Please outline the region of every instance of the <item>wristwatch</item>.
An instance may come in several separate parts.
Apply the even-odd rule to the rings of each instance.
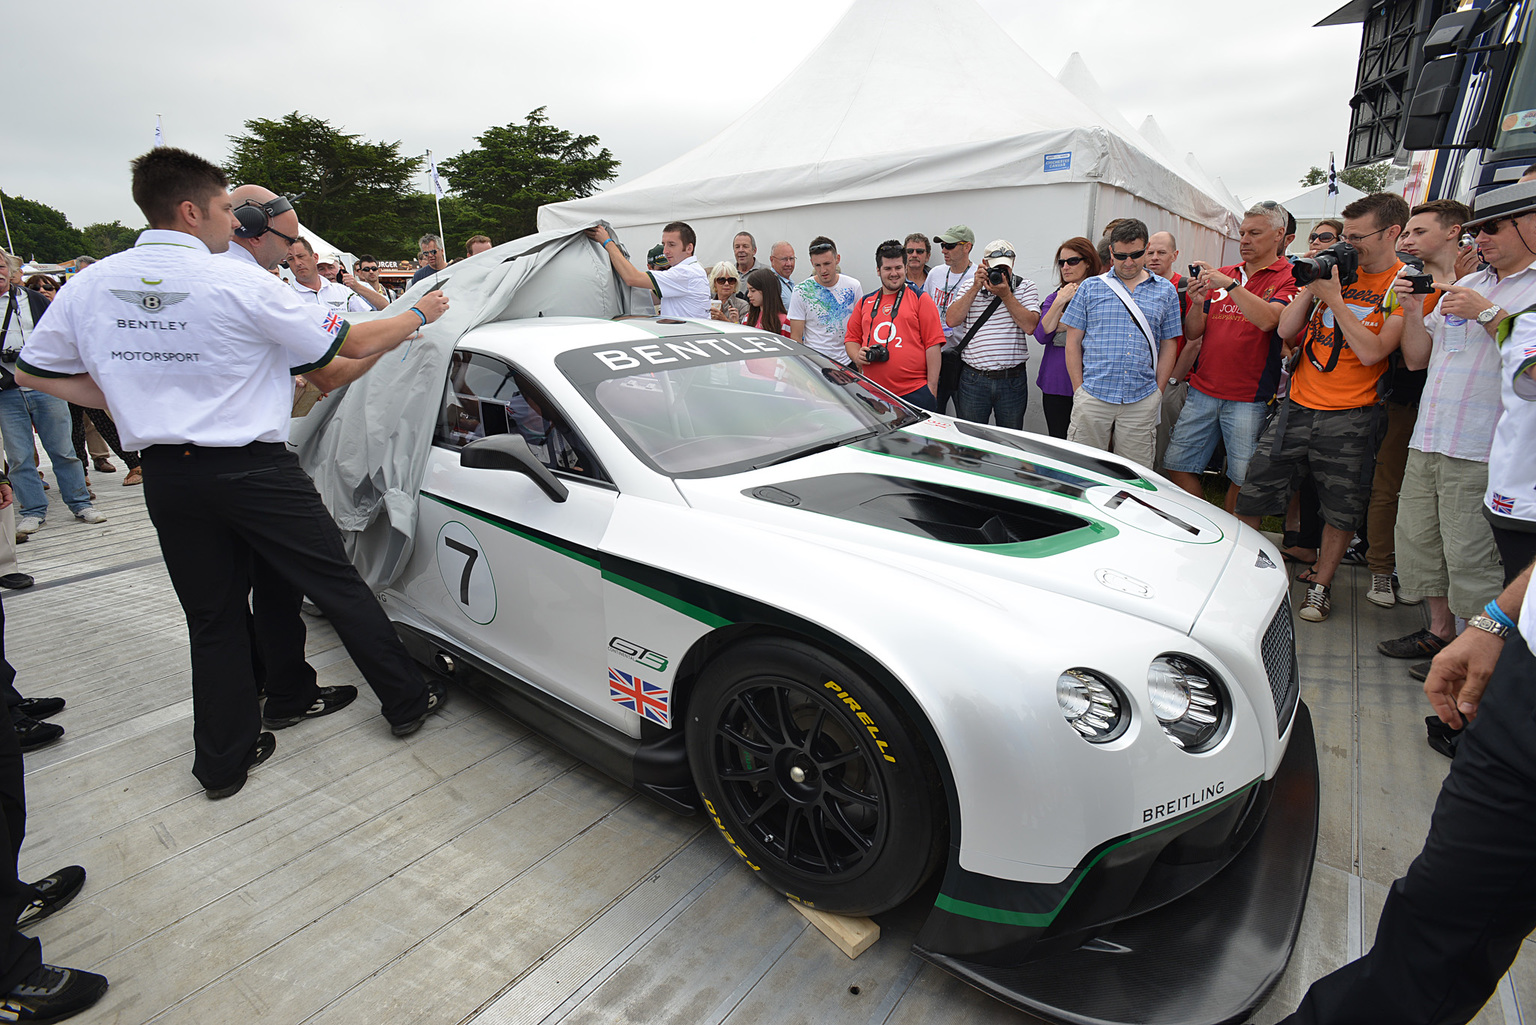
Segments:
[[[1475,319],[1480,325],[1487,325],[1497,317],[1501,311],[1501,306],[1494,305],[1489,307],[1477,315]]]
[[[1479,613],[1468,619],[1466,624],[1470,627],[1482,630],[1502,639],[1507,637],[1509,628],[1486,615]]]

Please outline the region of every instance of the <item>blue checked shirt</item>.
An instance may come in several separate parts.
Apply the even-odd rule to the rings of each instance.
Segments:
[[[1140,401],[1157,389],[1156,370],[1148,340],[1120,299],[1100,277],[1090,277],[1083,282],[1060,321],[1063,326],[1083,330],[1083,388],[1093,397],[1108,403],[1125,404]],[[1149,273],[1147,280],[1127,291],[1145,316],[1160,350],[1162,342],[1183,333],[1176,288],[1163,277]]]

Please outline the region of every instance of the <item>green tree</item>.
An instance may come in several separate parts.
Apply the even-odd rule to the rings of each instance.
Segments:
[[[95,223],[80,229],[85,254],[98,259],[129,249],[134,245],[138,235],[144,228],[128,228],[115,220],[110,223]]]
[[[1305,187],[1309,187],[1324,183],[1327,179],[1327,174],[1320,167],[1313,165],[1300,180],[1300,184]]]
[[[412,206],[412,180],[422,166],[422,158],[401,156],[399,143],[369,142],[318,119],[294,111],[279,120],[254,119],[244,122],[245,134],[231,136],[232,150],[224,168],[234,182],[259,184],[283,194],[303,194],[295,204],[303,225],[352,253],[388,251],[413,229],[404,219]]]
[[[593,135],[577,135],[551,125],[542,106],[528,114],[525,122],[491,128],[477,137],[478,147],[444,160],[438,167],[452,189],[468,200],[472,210],[479,215],[481,230],[499,242],[535,232],[538,206],[591,195],[601,183],[613,179],[620,163],[607,148],[598,149],[599,139]]]
[[[1386,190],[1391,177],[1391,162],[1378,163],[1351,168],[1338,172],[1338,180],[1368,194]],[[1319,167],[1313,165],[1300,180],[1300,184],[1308,187],[1326,183],[1328,174]]]
[[[11,240],[17,255],[26,260],[55,263],[69,260],[85,251],[81,233],[71,226],[66,216],[60,211],[42,203],[0,192],[0,201],[4,206]]]

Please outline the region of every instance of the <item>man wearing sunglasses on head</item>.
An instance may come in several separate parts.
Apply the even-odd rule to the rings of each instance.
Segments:
[[[983,425],[995,417],[997,425],[1021,431],[1028,400],[1027,371],[1028,339],[1040,320],[1040,305],[1035,282],[1012,273],[1017,258],[1013,244],[1001,238],[987,244],[981,264],[969,288],[951,300],[944,319],[960,336],[955,345],[961,362],[955,396],[957,416]]]
[[[1152,465],[1161,395],[1178,356],[1174,339],[1182,332],[1177,291],[1170,282],[1145,270],[1144,262],[1150,233],[1139,219],[1125,219],[1112,229],[1107,247],[1113,264],[1108,272],[1084,281],[1060,320],[1066,330],[1066,364],[1075,393],[1067,439],[1108,451],[1112,432],[1115,453],[1145,466]]]

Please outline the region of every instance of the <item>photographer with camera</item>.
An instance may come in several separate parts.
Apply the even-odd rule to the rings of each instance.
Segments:
[[[1345,207],[1343,241],[1293,264],[1292,275],[1303,288],[1281,315],[1278,332],[1283,340],[1300,334],[1288,398],[1263,432],[1236,503],[1236,515],[1257,530],[1261,516],[1285,514],[1293,484],[1305,473],[1316,483],[1324,524],[1318,561],[1302,578],[1310,585],[1298,616],[1309,622],[1323,622],[1331,612],[1331,582],[1353,535],[1364,520],[1378,439],[1378,383],[1403,333],[1403,309],[1391,287],[1403,265],[1396,255],[1397,240],[1410,215],[1406,201],[1393,193],[1374,193]]]
[[[946,323],[960,339],[952,348],[961,360],[955,395],[956,416],[984,425],[995,416],[997,425],[1021,431],[1028,401],[1027,365],[1029,337],[1039,323],[1040,305],[1035,282],[1013,274],[1016,250],[1008,240],[997,239],[984,246],[984,255],[968,289],[951,299],[945,314]],[[978,301],[985,292],[986,301]]]
[[[1287,229],[1288,214],[1281,205],[1266,201],[1247,210],[1240,227],[1239,250],[1243,263],[1217,269],[1202,260],[1189,266],[1198,276],[1189,288],[1190,307],[1184,318],[1184,336],[1198,361],[1188,377],[1190,391],[1165,453],[1163,472],[1190,494],[1203,497],[1202,475],[1220,440],[1225,446],[1229,492],[1225,503],[1230,512],[1246,475],[1264,418],[1280,380],[1281,342],[1277,329],[1283,310],[1298,293],[1289,261],[1280,255]]]
[[[932,298],[907,282],[904,245],[893,238],[877,246],[876,260],[882,288],[863,297],[848,318],[844,339],[847,355],[859,372],[893,393],[926,410],[935,411],[941,350],[944,340],[938,309]]]

